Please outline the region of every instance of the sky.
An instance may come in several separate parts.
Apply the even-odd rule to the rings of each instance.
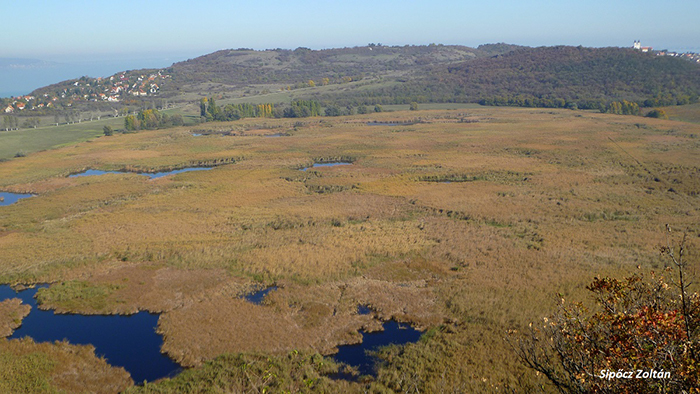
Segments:
[[[594,47],[616,46],[630,47],[635,39],[657,49],[700,52],[700,0],[586,0],[503,0],[476,1],[466,0],[352,0],[296,0],[239,1],[235,0],[126,0],[118,1],[90,0],[34,1],[0,0],[0,58],[27,58],[74,64],[134,64],[130,68],[163,67],[221,49],[238,48],[266,49],[308,47],[314,49],[360,46],[375,42],[388,45],[455,44],[475,47],[481,44],[503,42],[528,46],[579,45]]]
[[[699,1],[691,0],[603,0],[572,1],[564,0],[501,1],[403,0],[358,0],[350,1],[326,0],[209,1],[175,0],[123,0],[118,2],[98,0],[26,1],[0,0],[0,12],[3,16],[0,25],[0,57],[28,57],[49,60],[62,59],[66,56],[143,55],[151,53],[201,55],[220,49],[245,47],[257,49],[309,47],[313,49],[365,45],[370,42],[394,45],[441,43],[474,46],[485,43],[502,42],[532,46],[565,44],[591,46],[630,46],[634,40],[659,48],[679,49],[700,46]]]

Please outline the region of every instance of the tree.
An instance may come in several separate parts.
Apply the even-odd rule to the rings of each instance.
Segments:
[[[376,104],[374,108],[374,112],[383,112],[383,107],[381,105],[377,104]]]
[[[221,114],[221,109],[217,106],[213,97],[208,99],[208,105],[206,110],[206,114],[207,120],[220,120]]]
[[[418,103],[416,102],[411,102],[410,105],[409,109],[412,111],[415,111],[419,109]]]
[[[173,126],[180,126],[184,125],[184,120],[181,114],[175,114],[170,117],[170,121]]]
[[[341,113],[341,109],[336,105],[328,105],[325,109],[325,116],[339,116],[343,113]]]
[[[112,136],[114,133],[114,131],[112,127],[108,125],[105,125],[103,128],[103,132],[105,136]]]
[[[136,117],[132,115],[129,115],[125,117],[125,129],[128,131],[134,131],[139,129],[139,122],[137,118],[136,120]]]
[[[13,117],[9,115],[5,115],[3,119],[3,123],[5,131],[8,131],[13,129],[14,127],[14,119]]]
[[[206,98],[202,98],[200,101],[200,116],[202,117],[206,116],[207,112],[207,100]]]
[[[519,338],[514,349],[525,365],[541,373],[561,392],[583,393],[598,392],[650,393],[665,392],[700,393],[700,361],[697,354],[700,349],[700,298],[697,293],[689,293],[685,241],[684,237],[677,247],[665,246],[659,250],[671,264],[664,273],[677,278],[669,280],[652,273],[648,279],[641,275],[633,275],[621,280],[609,278],[597,278],[586,288],[593,293],[597,309],[591,312],[578,302],[567,306],[563,297],[558,312],[530,330],[528,334]]]
[[[645,115],[646,117],[664,119],[668,119],[668,117],[664,110],[656,108],[649,112]]]
[[[294,100],[289,108],[284,109],[283,117],[288,117],[295,118],[302,117],[319,116],[321,107],[320,108],[320,103],[314,100]]]
[[[32,117],[25,119],[25,120],[22,125],[25,128],[37,128],[40,124],[40,119],[37,117]]]

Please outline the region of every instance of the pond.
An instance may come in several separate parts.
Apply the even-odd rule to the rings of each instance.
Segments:
[[[309,167],[303,168],[299,170],[302,171],[306,171],[310,168],[324,167],[328,167],[346,165],[351,165],[354,163],[350,162],[334,162],[330,163],[316,163]]]
[[[243,298],[249,302],[253,303],[260,306],[265,296],[271,291],[277,290],[277,286],[271,286],[261,290],[245,295]]]
[[[34,196],[31,194],[23,194],[4,192],[0,192],[0,206],[5,206],[10,205],[20,200],[21,199],[28,198]]]
[[[152,179],[164,177],[170,175],[186,172],[195,171],[199,171],[210,170],[214,167],[191,167],[187,168],[181,169],[164,172],[158,172],[154,173],[142,172],[114,171],[106,171],[89,169],[80,173],[69,175],[70,178],[86,176],[94,176],[106,174],[116,174],[135,173],[135,174],[147,176]]]
[[[365,305],[358,305],[358,308],[357,313],[360,315],[368,315],[372,313],[372,309]]]
[[[153,381],[160,378],[173,376],[183,370],[179,365],[160,352],[162,337],[155,332],[159,315],[142,312],[130,316],[118,315],[103,316],[99,315],[56,314],[52,311],[43,311],[38,309],[34,296],[39,288],[47,285],[16,292],[7,285],[1,285],[0,290],[0,301],[11,298],[18,298],[33,308],[30,313],[22,322],[22,326],[16,330],[10,338],[32,337],[36,342],[51,342],[65,339],[72,344],[94,345],[96,355],[105,357],[110,365],[124,367],[131,375],[134,381],[138,384],[144,381]]]
[[[339,352],[332,357],[336,360],[358,368],[360,376],[365,375],[376,376],[375,365],[377,360],[366,353],[391,344],[400,345],[416,342],[421,337],[421,332],[407,325],[399,323],[395,321],[389,321],[383,324],[384,331],[370,333],[360,332],[364,340],[359,344],[339,346]],[[343,379],[352,379],[349,375],[340,374],[336,377]]]
[[[376,122],[367,122],[367,125],[372,126],[405,126],[414,125],[418,123],[419,122],[378,122],[374,121]]]

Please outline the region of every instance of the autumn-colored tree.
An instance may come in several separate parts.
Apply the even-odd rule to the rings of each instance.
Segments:
[[[518,337],[514,344],[516,352],[525,365],[544,375],[555,388],[563,393],[646,393],[673,392],[700,393],[700,362],[698,358],[700,346],[700,299],[697,293],[689,293],[685,244],[685,236],[677,247],[665,246],[660,250],[671,263],[663,275],[651,274],[647,279],[642,275],[633,275],[622,280],[610,278],[597,278],[586,288],[594,294],[596,310],[589,310],[580,303],[567,304],[563,297],[557,313],[530,327],[528,334]]]
[[[129,115],[125,117],[125,128],[127,131],[131,131],[138,130],[140,125],[139,121],[136,117],[132,115]]]
[[[645,115],[646,117],[664,119],[668,119],[668,116],[663,109],[655,108],[649,112]]]

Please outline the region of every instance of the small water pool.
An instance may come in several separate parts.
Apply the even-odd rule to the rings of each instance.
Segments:
[[[160,352],[162,337],[155,332],[159,315],[142,312],[130,316],[116,315],[103,316],[98,315],[56,314],[52,311],[43,311],[38,309],[34,297],[39,288],[47,285],[16,292],[7,285],[1,285],[0,290],[0,301],[11,298],[21,298],[23,303],[33,307],[30,313],[22,322],[22,326],[17,329],[10,338],[32,337],[36,342],[51,342],[65,339],[72,344],[94,345],[96,355],[105,357],[110,365],[124,367],[131,375],[134,381],[138,384],[144,381],[152,381],[165,377],[173,376],[183,370],[179,365]]]
[[[152,179],[164,177],[170,175],[186,172],[194,171],[198,171],[211,170],[213,167],[192,167],[164,172],[149,173],[145,172],[134,172],[135,174],[147,176]],[[70,178],[86,176],[94,176],[106,174],[119,174],[130,173],[126,171],[106,171],[89,169],[83,172],[75,174],[69,175]]]
[[[34,196],[31,194],[12,193],[6,192],[0,192],[0,206],[5,206],[10,205],[15,203],[21,199],[32,197]]]
[[[358,309],[357,311],[359,315],[368,315],[372,313],[372,311],[368,306],[364,305],[358,305]]]
[[[339,346],[339,350],[337,354],[332,357],[337,361],[345,363],[349,365],[357,367],[361,376],[366,375],[376,376],[375,366],[376,360],[367,354],[367,351],[377,350],[378,348],[392,344],[399,345],[416,342],[421,337],[421,332],[407,325],[392,321],[383,324],[384,331],[369,333],[360,332],[364,340],[359,344]],[[349,376],[341,375],[340,378],[349,379]]]
[[[350,162],[335,162],[331,163],[316,163],[309,167],[303,168],[299,170],[302,171],[306,171],[310,168],[325,167],[329,167],[347,165],[351,165],[354,163]]]
[[[259,305],[261,304],[265,296],[271,291],[277,290],[277,286],[271,286],[261,290],[248,294],[243,297],[245,299],[249,302]]]
[[[369,126],[407,126],[414,125],[418,122],[378,122],[374,121],[376,122],[367,122],[368,127]]]

